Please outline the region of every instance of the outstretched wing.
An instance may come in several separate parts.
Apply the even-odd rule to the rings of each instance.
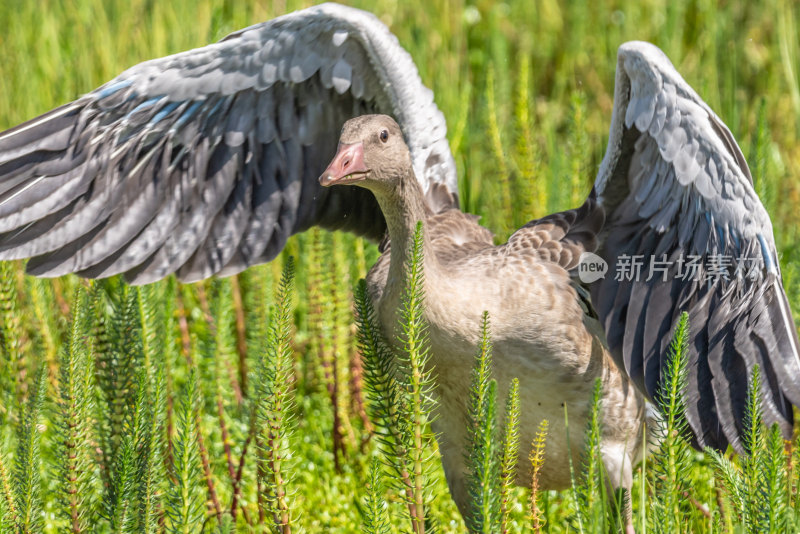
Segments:
[[[53,276],[74,272],[91,278],[123,273],[134,283],[148,283],[174,273],[187,282],[218,274],[234,274],[253,264],[270,260],[281,250],[290,235],[314,225],[357,232],[378,239],[384,234],[385,223],[372,194],[360,188],[321,188],[316,180],[335,152],[339,131],[346,119],[369,112],[393,114],[406,135],[415,169],[424,189],[440,199],[443,186],[456,199],[455,166],[447,144],[444,118],[433,102],[432,92],[422,85],[412,59],[385,26],[370,13],[333,4],[324,4],[244,29],[213,45],[138,64],[82,98],[0,134],[0,259],[31,258],[27,268],[32,275]]]
[[[653,45],[634,41],[619,48],[614,108],[607,152],[595,184],[595,194],[607,217],[598,252],[610,265],[609,275],[591,285],[592,301],[605,329],[611,351],[636,384],[653,399],[657,393],[672,329],[681,311],[689,312],[691,332],[686,416],[699,445],[723,449],[730,443],[740,451],[748,378],[757,364],[760,368],[763,413],[767,424],[778,423],[787,437],[792,428],[792,404],[800,405],[800,364],[797,335],[782,285],[771,222],[756,194],[747,164],[729,130],[680,76],[663,53]]]

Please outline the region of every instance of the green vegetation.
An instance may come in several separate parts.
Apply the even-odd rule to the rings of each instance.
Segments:
[[[319,532],[461,532],[466,528],[448,494],[429,424],[433,413],[424,326],[418,315],[423,296],[411,275],[400,339],[408,357],[391,362],[361,280],[377,255],[375,247],[352,237],[313,230],[293,239],[280,259],[232,278],[187,285],[170,280],[144,288],[129,288],[116,279],[87,284],[75,277],[40,281],[24,277],[19,263],[0,264],[0,532],[256,532],[264,530]],[[589,190],[604,150],[611,114],[616,47],[630,38],[651,41],[663,48],[689,82],[730,127],[750,162],[758,191],[773,218],[787,292],[796,318],[800,316],[800,51],[799,7],[788,0],[758,2],[537,0],[511,3],[377,0],[353,3],[377,13],[409,50],[448,121],[450,143],[458,165],[462,205],[502,237],[531,218],[576,205]],[[100,0],[3,0],[0,9],[0,128],[10,127],[87,92],[139,61],[207,44],[237,29],[308,5],[300,2]],[[755,399],[751,402],[745,457],[698,453],[676,437],[682,420],[665,417],[665,445],[638,470],[630,497],[637,532],[796,532],[800,510],[796,444],[786,446],[774,429],[763,428]],[[605,532],[602,522],[620,524],[607,498],[594,428],[589,428],[585,462],[575,466],[575,488],[562,494],[510,487],[509,457],[530,458],[534,487],[542,461],[547,462],[546,423],[533,444],[515,442],[515,395],[497,400],[490,372],[489,323],[478,360],[472,406],[463,408],[475,427],[469,461],[475,512],[467,522],[474,531]],[[673,364],[661,401],[673,410],[678,407],[686,323],[682,321],[670,353]]]

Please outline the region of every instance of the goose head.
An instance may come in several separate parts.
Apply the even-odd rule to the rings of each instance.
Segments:
[[[408,178],[415,181],[410,153],[398,124],[388,115],[364,115],[347,121],[343,126],[336,155],[319,178],[319,183],[323,186],[351,184],[367,188],[380,197],[403,186],[402,182]]]

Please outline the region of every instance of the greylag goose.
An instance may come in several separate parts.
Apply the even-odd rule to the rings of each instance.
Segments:
[[[580,466],[581,447],[568,444],[565,422],[565,403],[576,440],[587,426],[595,380],[602,379],[602,446],[605,466],[612,486],[631,488],[631,466],[643,441],[644,401],[618,370],[603,343],[602,330],[596,318],[589,317],[562,259],[571,257],[559,253],[567,237],[553,231],[552,223],[535,221],[514,233],[505,245],[494,246],[491,232],[479,225],[476,218],[453,208],[434,215],[415,176],[402,130],[392,118],[384,115],[369,115],[351,119],[344,125],[337,154],[319,179],[323,186],[355,184],[371,192],[377,200],[388,226],[389,247],[367,275],[367,286],[386,339],[397,344],[397,328],[408,262],[417,220],[423,223],[423,267],[432,365],[436,373],[437,413],[433,423],[451,493],[463,515],[468,511],[469,496],[465,482],[464,448],[468,438],[464,417],[474,356],[478,349],[483,311],[488,311],[492,322],[493,374],[506,389],[514,377],[518,377],[521,403],[520,442],[530,444],[542,419],[550,421],[547,458],[540,475],[543,489],[560,489],[570,486],[570,460]],[[527,482],[526,454],[518,467],[517,480],[520,485]]]
[[[275,257],[290,235],[316,225],[380,239],[389,227],[392,255],[403,255],[402,225],[390,219],[401,214],[364,187],[321,187],[317,180],[336,152],[336,139],[345,120],[368,113],[388,113],[398,122],[385,127],[401,153],[400,132],[408,148],[416,200],[412,216],[426,220],[428,261],[442,270],[449,258],[475,256],[469,268],[497,278],[486,266],[518,275],[502,302],[488,294],[485,302],[464,304],[463,314],[489,307],[500,352],[495,362],[501,381],[533,374],[562,395],[540,400],[537,390],[523,389],[524,427],[573,398],[576,428],[589,397],[587,386],[599,375],[606,381],[604,457],[626,486],[641,416],[641,395],[654,398],[671,329],[680,311],[690,312],[692,324],[687,416],[697,447],[740,447],[748,371],[758,364],[764,377],[761,393],[766,423],[777,423],[788,437],[792,427],[792,404],[800,404],[800,365],[797,336],[782,285],[770,219],[755,193],[747,165],[729,130],[679,75],[660,49],[644,43],[626,43],[619,49],[614,106],[608,148],[591,194],[581,207],[529,223],[500,248],[489,248],[488,234],[455,210],[458,201],[455,168],[447,143],[445,121],[407,54],[377,17],[354,9],[327,3],[241,30],[210,46],[142,63],[79,99],[0,134],[0,259],[30,258],[27,271],[42,277],[74,272],[90,278],[123,274],[133,284],[149,283],[173,273],[185,281],[232,274]],[[448,382],[470,366],[476,326],[468,322],[434,330],[434,348],[451,339],[449,349],[436,351],[440,393],[445,400],[459,397],[462,385]],[[460,415],[447,405],[441,421],[443,457],[455,496],[462,494]],[[658,259],[663,275],[648,277],[626,272],[581,282],[581,257],[614,266]],[[431,274],[428,283],[434,325],[469,295],[462,287],[445,294],[445,287],[458,279]],[[553,415],[548,450],[548,485],[563,485],[566,448]],[[373,295],[386,307],[393,290],[389,276],[384,297],[374,282]],[[390,275],[392,260],[382,259],[372,279]],[[685,270],[698,263],[715,268],[687,278]],[[522,317],[509,314],[512,305],[531,313]]]

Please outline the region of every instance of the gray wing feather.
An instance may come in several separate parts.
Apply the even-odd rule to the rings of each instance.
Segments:
[[[0,259],[29,258],[28,271],[45,277],[74,272],[93,277],[124,273],[134,283],[148,283],[175,272],[187,282],[218,274],[232,275],[252,264],[272,260],[292,234],[317,224],[332,229],[343,229],[380,239],[386,225],[374,199],[368,192],[352,188],[321,189],[316,180],[335,152],[339,129],[348,118],[368,112],[393,114],[405,132],[417,175],[425,190],[443,184],[456,199],[455,166],[446,140],[444,118],[420,80],[412,60],[388,29],[372,14],[338,5],[323,4],[238,31],[216,44],[136,65],[80,99],[0,134]]]
[[[686,415],[697,445],[724,449],[729,443],[740,450],[748,377],[757,364],[762,374],[761,394],[765,421],[778,424],[788,437],[793,422],[791,404],[800,404],[800,359],[796,329],[783,291],[771,222],[754,191],[751,173],[730,131],[687,84],[660,50],[646,43],[631,42],[619,48],[615,100],[608,150],[601,166],[593,195],[607,215],[598,251],[612,266],[609,276],[591,285],[592,302],[604,325],[610,350],[632,379],[651,399],[656,397],[663,376],[664,360],[675,322],[682,310],[690,313],[691,349]],[[641,257],[644,263],[639,279],[614,275],[621,258]],[[667,260],[667,280],[658,275],[647,281],[649,258]],[[731,259],[722,276],[709,275],[709,263],[723,256]],[[691,255],[704,268],[696,278],[683,275]],[[751,262],[750,268],[742,269],[744,260]]]

